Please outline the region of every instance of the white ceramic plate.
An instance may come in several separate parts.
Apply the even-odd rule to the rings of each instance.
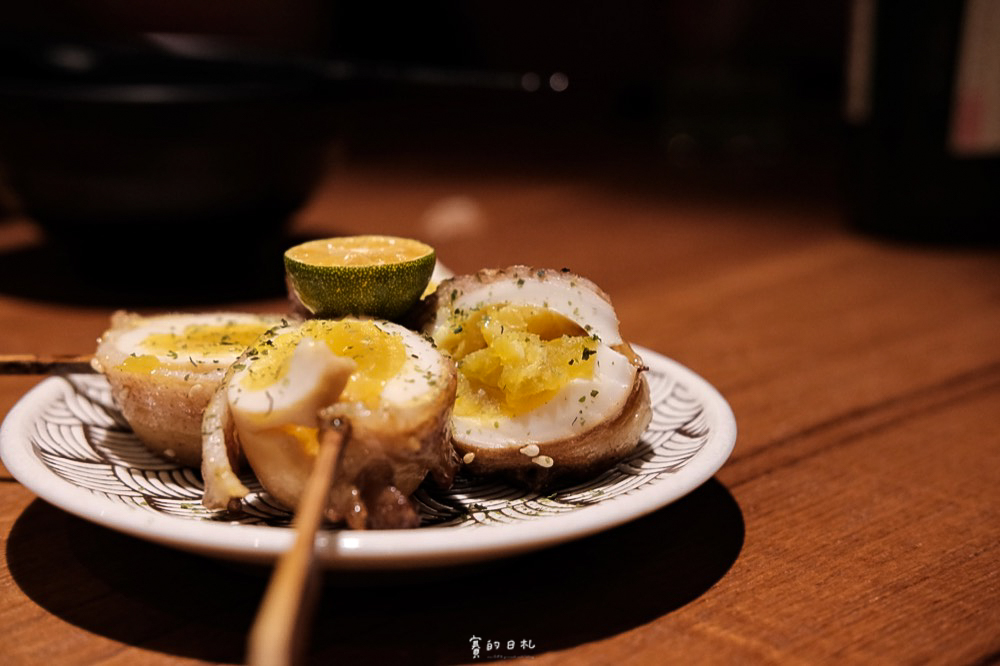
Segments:
[[[708,480],[729,457],[736,439],[736,424],[728,403],[709,383],[682,365],[641,347],[638,351],[647,364],[654,417],[634,455],[594,480],[541,495],[495,482],[476,481],[459,477],[451,490],[422,489],[415,495],[425,525],[413,530],[324,530],[316,540],[320,561],[330,569],[379,569],[424,567],[473,562],[521,553],[589,535],[643,516],[678,499]],[[293,542],[288,513],[273,504],[252,478],[246,480],[253,490],[239,519],[200,506],[202,483],[197,471],[164,461],[146,452],[113,405],[106,380],[93,374],[46,378],[16,404],[0,428],[0,455],[11,474],[42,499],[84,519],[144,539],[211,556],[254,562],[271,562]]]

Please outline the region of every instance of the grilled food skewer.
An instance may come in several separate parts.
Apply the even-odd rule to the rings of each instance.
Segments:
[[[96,372],[91,363],[93,354],[79,355],[67,354],[63,355],[9,354],[0,354],[0,375],[35,375],[69,373],[92,373]]]
[[[326,511],[330,489],[343,446],[349,435],[350,427],[346,421],[341,421],[324,430],[316,460],[295,514],[295,540],[291,548],[281,556],[272,575],[248,638],[247,663],[251,666],[289,666],[297,662],[304,650],[312,615],[318,595],[318,584],[314,550],[315,537]]]

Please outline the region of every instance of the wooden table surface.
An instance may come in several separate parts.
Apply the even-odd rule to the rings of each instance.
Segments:
[[[473,662],[469,638],[482,637],[485,658],[530,658],[533,664],[781,663],[984,664],[1000,661],[1000,255],[995,249],[921,246],[876,239],[851,231],[830,197],[702,196],[580,173],[452,170],[363,163],[335,169],[291,227],[295,236],[367,232],[406,234],[432,241],[446,265],[460,272],[515,263],[572,268],[599,283],[613,298],[626,338],[680,361],[716,386],[733,407],[740,430],[734,454],[711,481],[665,509],[616,529],[546,551],[466,569],[375,577],[327,576],[314,626],[308,661],[318,664],[443,664]],[[6,664],[124,664],[237,663],[268,573],[154,545],[77,519],[35,497],[4,470],[0,480],[0,661]],[[72,268],[54,266],[35,226],[17,218],[0,224],[0,353],[88,353],[117,306],[142,310],[231,308],[264,311],[285,307],[279,288],[248,295],[216,283],[194,298],[143,303],[66,277]],[[40,378],[0,376],[0,414],[4,415]],[[487,639],[501,646],[485,652]]]

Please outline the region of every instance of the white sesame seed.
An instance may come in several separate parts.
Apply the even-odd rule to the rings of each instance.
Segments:
[[[554,462],[552,458],[545,455],[541,455],[536,457],[532,458],[532,462],[544,468],[548,468],[553,466]]]
[[[473,461],[475,457],[475,453],[473,452],[467,452],[463,457],[463,461],[465,464],[469,464]]]
[[[529,457],[533,458],[539,455],[540,451],[539,447],[534,444],[529,444],[519,449],[520,453]]]

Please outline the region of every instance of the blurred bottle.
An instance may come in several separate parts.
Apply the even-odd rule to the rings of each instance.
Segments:
[[[853,0],[848,46],[845,116],[849,129],[847,167],[849,214],[857,228],[898,238],[937,242],[994,242],[1000,239],[1000,3],[996,0],[938,0],[927,3],[908,3],[895,0]]]

